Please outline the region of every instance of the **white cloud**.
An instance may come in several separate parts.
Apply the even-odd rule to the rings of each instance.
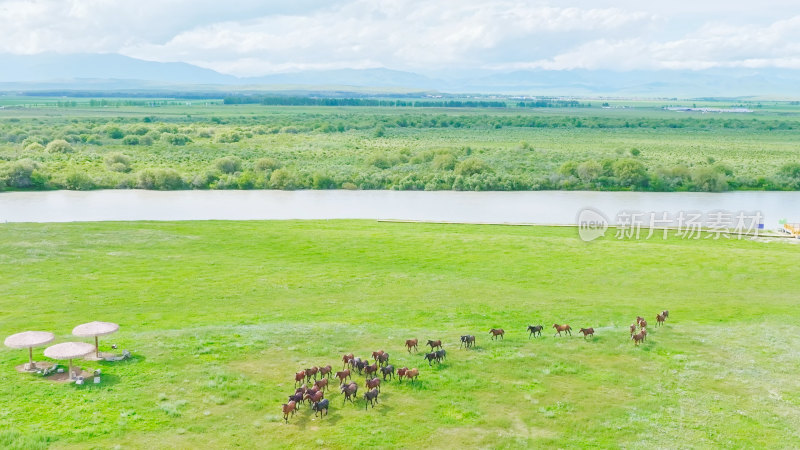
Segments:
[[[765,0],[756,5],[747,2],[675,0],[669,3],[626,0],[574,0],[556,5],[540,0],[296,0],[292,2],[244,0],[225,3],[209,0],[122,0],[0,0],[0,53],[30,54],[49,51],[62,53],[107,52],[160,61],[185,61],[239,76],[308,69],[387,67],[425,72],[448,70],[545,68],[552,69],[597,68],[636,69],[730,67],[800,67],[800,16],[796,16],[795,0]]]

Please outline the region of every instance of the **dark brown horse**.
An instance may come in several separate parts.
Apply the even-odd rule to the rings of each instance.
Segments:
[[[293,416],[296,410],[296,402],[294,401],[290,401],[286,404],[282,404],[282,409],[285,421],[288,423],[288,418],[290,414]]]
[[[645,320],[643,320],[639,322],[639,326],[642,328],[646,328],[647,326],[647,321]]]
[[[307,369],[305,369],[306,375],[306,381],[311,381],[312,377],[315,381],[316,380],[319,369],[318,367],[314,366],[314,367]]]
[[[630,336],[632,336],[636,333],[637,325],[638,324],[631,324],[630,327]]]
[[[352,382],[347,385],[340,386],[340,391],[345,395],[343,402],[349,400],[353,403],[353,397],[357,395],[358,385],[354,382]]]
[[[636,319],[636,324],[639,325],[641,321],[646,320],[643,317],[639,316],[637,316]]]
[[[305,398],[303,399],[308,400],[313,403],[319,402],[324,396],[324,395],[323,391],[319,390],[315,391],[315,392],[311,390],[306,393]]]
[[[407,367],[404,367],[397,369],[397,376],[399,381],[402,382],[402,379],[405,375],[408,370],[408,368]]]
[[[553,326],[557,331],[557,333],[560,337],[562,331],[570,335],[571,337],[571,328],[569,325],[565,324],[564,325],[554,324]]]
[[[378,369],[378,365],[379,364],[375,363],[374,364],[365,366],[364,368],[364,372],[366,376],[377,374]]]
[[[432,351],[436,348],[442,348],[442,344],[441,340],[428,340],[427,343],[427,345],[429,345]]]
[[[320,378],[322,379],[316,381],[314,384],[315,387],[323,391],[327,390],[328,386],[328,379],[326,378]]]
[[[503,339],[504,337],[504,331],[502,328],[498,329],[494,329],[489,330],[493,340],[497,338]]]
[[[367,409],[367,406],[372,406],[374,409],[374,404],[378,402],[378,396],[379,392],[377,389],[374,389],[370,390],[364,394],[365,405],[365,409]]]
[[[380,370],[382,374],[384,381],[386,380],[387,376],[389,376],[389,378],[393,378],[395,373],[395,370],[393,365],[388,365],[386,366],[381,368]]]
[[[460,337],[461,344],[460,345],[460,349],[463,345],[464,348],[469,348],[474,346],[476,340],[474,335],[464,335]]]
[[[405,341],[405,346],[406,346],[409,353],[410,353],[413,347],[415,351],[419,351],[417,349],[418,343],[418,339],[414,338],[416,339],[409,339]]]
[[[663,325],[665,321],[665,317],[661,314],[657,314],[656,318],[657,322],[657,326],[661,326]]]
[[[388,353],[384,353],[380,355],[379,355],[377,360],[379,365],[384,366],[388,364],[389,359],[389,355]]]
[[[349,369],[345,369],[345,370],[337,372],[336,371],[336,376],[340,381],[340,385],[344,383],[347,378],[348,378],[352,379],[351,375],[351,371]]]
[[[667,310],[663,310],[661,314],[663,315],[665,319],[669,317],[669,311]]]
[[[643,341],[646,334],[645,330],[642,330],[642,331],[638,333],[633,335],[632,338],[637,346]]]
[[[594,334],[594,329],[590,327],[591,328],[580,328],[579,333],[583,333],[585,338],[589,336],[593,336]]]
[[[377,362],[379,359],[379,357],[385,353],[383,350],[378,350],[380,351],[376,351],[372,352],[372,356],[373,360]]]
[[[531,338],[530,337],[538,335],[541,336],[541,331],[543,330],[543,326],[542,325],[538,325],[534,326],[532,325],[527,326],[527,331],[529,331],[529,339]]]

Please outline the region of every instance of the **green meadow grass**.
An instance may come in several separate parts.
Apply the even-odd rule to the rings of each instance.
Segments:
[[[87,369],[102,367],[105,379],[99,387],[58,384],[16,372],[13,367],[26,361],[26,351],[0,349],[0,448],[203,448],[318,446],[333,448],[420,447],[793,447],[800,438],[800,337],[798,299],[800,248],[788,242],[655,240],[582,242],[573,228],[378,223],[367,221],[276,221],[272,222],[157,222],[0,225],[0,335],[31,329],[52,330],[64,342],[75,325],[92,320],[118,321],[121,331],[100,341],[106,351],[113,342],[135,354],[132,360],[119,363],[83,362]],[[365,412],[363,400],[343,406],[339,393],[330,393],[331,413],[320,421],[305,406],[285,425],[279,407],[293,391],[293,372],[314,365],[339,365],[343,352],[364,356],[377,349],[389,351],[393,365],[421,368],[418,383],[385,383],[377,406]],[[449,357],[441,366],[427,367],[420,354],[407,354],[402,343],[412,337],[443,340]],[[646,343],[636,348],[628,337],[628,326],[638,314],[655,324],[655,313],[669,308],[671,317],[664,328],[652,327]],[[552,337],[553,322],[596,328],[596,338]],[[476,334],[476,349],[459,350],[459,334]],[[544,324],[542,338],[528,339],[527,324]],[[504,341],[489,341],[492,326],[506,329]]]

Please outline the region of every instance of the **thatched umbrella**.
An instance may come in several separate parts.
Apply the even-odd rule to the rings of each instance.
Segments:
[[[4,344],[9,347],[18,349],[27,348],[29,349],[29,363],[25,369],[26,370],[35,370],[35,365],[32,356],[32,348],[44,345],[52,342],[55,338],[54,333],[39,331],[26,331],[9,336],[5,339]]]
[[[48,347],[44,351],[45,356],[53,359],[62,360],[69,360],[69,376],[72,377],[72,359],[82,358],[91,353],[95,349],[91,344],[83,342],[65,342]]]
[[[119,325],[114,323],[95,321],[76,326],[73,330],[72,334],[79,337],[95,337],[95,352],[98,359],[100,358],[98,337],[108,335],[118,331]]]

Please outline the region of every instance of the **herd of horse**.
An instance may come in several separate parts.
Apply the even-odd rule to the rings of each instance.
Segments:
[[[351,378],[354,371],[365,377],[365,385],[366,391],[363,396],[365,408],[372,407],[378,402],[381,382],[396,378],[400,383],[404,377],[411,382],[417,381],[420,369],[404,367],[397,369],[389,363],[390,357],[388,353],[382,350],[372,352],[372,359],[355,357],[353,353],[342,355],[343,369],[334,373],[331,365],[320,367],[316,366],[295,372],[295,393],[289,396],[288,402],[282,405],[284,420],[288,423],[289,415],[293,416],[301,404],[309,403],[316,417],[327,415],[330,403],[324,396],[329,389],[329,382],[334,375],[339,381],[339,389],[343,397],[343,403],[350,401],[353,405],[358,392],[359,385]],[[446,357],[447,353],[443,348],[441,340],[428,340],[426,344],[430,349],[423,357],[431,367],[433,363],[441,363]],[[647,320],[637,315],[635,323],[630,325],[630,335],[636,346],[646,340],[647,332]],[[475,335],[461,335],[459,348],[469,349],[475,345],[476,339]],[[571,335],[571,326],[567,324],[552,324],[555,331],[554,336]],[[540,325],[528,325],[529,338],[540,336],[544,327]],[[505,331],[501,328],[492,328],[489,332],[492,340],[504,339]],[[418,352],[419,339],[407,339],[404,344],[409,353],[413,350]],[[665,310],[656,315],[656,325],[661,327],[669,316],[669,311]],[[585,339],[594,336],[595,329],[590,328],[579,328]],[[377,377],[379,372],[383,379]],[[307,386],[313,381],[312,387]]]

